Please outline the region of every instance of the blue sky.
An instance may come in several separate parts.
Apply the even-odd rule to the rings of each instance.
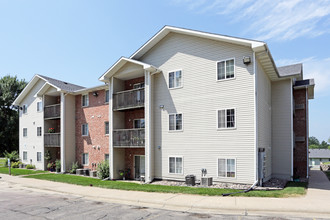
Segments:
[[[165,25],[169,25],[239,37],[262,40],[267,43],[278,66],[300,62],[304,63],[304,78],[315,78],[316,83],[315,92],[315,99],[310,101],[310,135],[326,141],[330,136],[330,94],[328,90],[330,83],[330,0],[277,0],[179,0],[157,1],[99,1],[74,0],[68,1],[31,1],[0,0],[0,77],[8,74],[17,76],[28,81],[36,74],[41,74],[84,86],[89,87],[101,84],[97,79],[121,56],[129,56]]]

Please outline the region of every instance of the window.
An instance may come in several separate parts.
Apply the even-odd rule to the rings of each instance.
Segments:
[[[27,161],[27,151],[23,151],[23,161]]]
[[[134,128],[145,128],[145,120],[143,119],[135,119],[134,122]]]
[[[84,165],[88,165],[89,163],[89,154],[87,153],[83,153],[82,158],[82,164]]]
[[[234,63],[234,59],[228,59],[230,60],[221,61],[217,63],[217,80],[220,80],[234,78],[235,76]]]
[[[37,152],[37,162],[41,162],[41,152]]]
[[[37,102],[37,112],[41,112],[42,110],[42,102]]]
[[[170,114],[169,117],[169,130],[172,131],[176,130],[178,131],[182,130],[182,114]]]
[[[227,159],[219,158],[218,161],[218,177],[232,177],[232,178],[236,177],[236,159]]]
[[[88,136],[88,124],[82,124],[82,136]]]
[[[109,161],[109,154],[105,154],[105,161]]]
[[[23,128],[23,137],[27,137],[27,128]]]
[[[82,107],[90,106],[89,105],[89,98],[88,94],[84,94],[86,95],[82,95]]]
[[[183,168],[183,158],[181,157],[169,157],[169,173],[176,174],[182,174]]]
[[[105,103],[108,103],[109,101],[109,90],[106,90],[105,93]]]
[[[22,108],[23,114],[27,114],[27,105],[25,103]]]
[[[144,82],[142,83],[137,83],[133,85],[133,89],[145,88],[145,83]]]
[[[169,72],[169,88],[178,88],[182,87],[182,71],[180,70],[177,71]]]
[[[41,127],[37,127],[37,136],[41,136],[42,134],[42,128]]]
[[[105,134],[108,135],[109,135],[109,122],[105,122]]]
[[[236,126],[235,119],[236,121],[235,109],[221,109],[223,110],[218,110],[217,115],[218,119],[218,123],[217,128],[220,129],[231,128],[235,128]]]

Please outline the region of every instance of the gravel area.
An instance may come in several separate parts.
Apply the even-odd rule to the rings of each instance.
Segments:
[[[286,180],[285,180],[273,178],[268,181],[264,183],[262,187],[258,186],[254,187],[255,190],[279,190],[284,188],[287,182]],[[213,182],[213,185],[209,186],[207,187],[211,188],[233,189],[237,189],[244,190],[248,189],[252,186],[250,185],[245,184],[227,183]],[[188,186],[185,182],[181,181],[157,180],[151,183],[152,184],[158,185],[177,186]],[[200,181],[196,180],[196,185],[194,186],[189,186],[192,187],[206,187],[208,186],[202,186],[200,185]]]

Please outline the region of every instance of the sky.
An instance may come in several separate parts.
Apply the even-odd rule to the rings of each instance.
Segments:
[[[330,0],[181,0],[135,1],[131,0],[111,1],[63,0],[49,1],[0,0],[0,77],[10,74],[29,82],[35,74],[40,74],[83,86],[90,87],[102,84],[97,80],[106,70],[122,56],[128,57],[132,54],[164,26],[169,25],[225,35],[265,41],[268,45],[277,66],[286,65],[303,62],[304,78],[315,78],[315,99],[310,101],[310,136],[314,136],[321,140],[327,140],[330,136],[330,93],[328,89],[330,85]]]

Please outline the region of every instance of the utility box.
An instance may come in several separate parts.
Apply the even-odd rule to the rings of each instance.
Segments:
[[[201,180],[201,185],[205,186],[209,186],[213,185],[213,178],[211,177],[202,177]]]
[[[195,185],[195,181],[196,177],[193,175],[187,175],[185,178],[185,182],[187,185],[194,186]]]

